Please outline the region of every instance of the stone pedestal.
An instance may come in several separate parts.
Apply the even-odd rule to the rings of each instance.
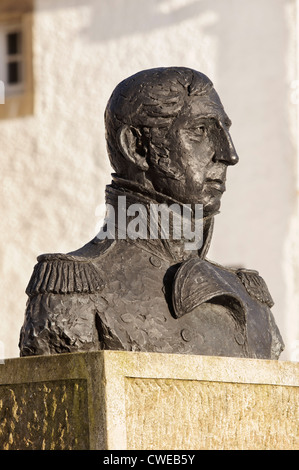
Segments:
[[[111,351],[10,359],[0,366],[0,449],[79,449],[134,450],[259,449],[299,449],[299,363],[245,359]]]

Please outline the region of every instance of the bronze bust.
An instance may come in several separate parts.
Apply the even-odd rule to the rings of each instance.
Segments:
[[[283,342],[271,312],[273,301],[264,281],[255,270],[224,268],[206,258],[212,234],[214,217],[219,210],[221,197],[225,189],[227,167],[238,163],[238,157],[229,133],[230,121],[210,80],[202,73],[183,67],[171,67],[146,70],[138,73],[120,83],[112,93],[105,112],[107,147],[110,161],[115,173],[106,189],[107,219],[99,235],[77,251],[66,254],[46,254],[39,256],[27,289],[28,299],[24,323],[21,330],[19,347],[21,356],[100,350],[104,349],[277,359],[284,348]],[[170,229],[167,236],[162,235],[164,228],[159,221],[159,236],[149,236],[148,210],[157,205],[178,208],[177,215],[188,208],[192,227],[196,224],[195,208],[201,207],[201,238],[197,242],[187,246],[185,236],[176,236]],[[141,205],[145,210],[136,221],[134,211]],[[134,231],[126,230],[133,221]],[[169,224],[174,228],[174,217]]]

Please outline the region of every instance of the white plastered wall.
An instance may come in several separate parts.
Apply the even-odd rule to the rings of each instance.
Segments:
[[[298,359],[294,346],[299,338],[298,301],[298,259],[295,255],[297,239],[296,197],[297,107],[294,97],[294,81],[299,77],[296,68],[295,0],[36,0],[33,37],[34,43],[35,114],[26,118],[5,120],[0,123],[1,161],[1,214],[0,251],[1,339],[5,357],[17,356],[19,331],[23,321],[26,297],[24,292],[38,254],[46,252],[68,252],[80,247],[94,236],[96,224],[96,207],[104,201],[104,187],[110,180],[110,169],[106,153],[103,118],[106,103],[115,85],[124,78],[142,69],[161,66],[180,65],[200,70],[211,78],[233,123],[232,136],[240,157],[240,163],[228,171],[227,191],[223,197],[221,213],[216,220],[214,237],[209,257],[217,262],[257,269],[267,282],[275,301],[274,314],[287,346],[283,359]]]

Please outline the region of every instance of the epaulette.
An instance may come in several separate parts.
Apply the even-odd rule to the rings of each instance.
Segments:
[[[199,258],[192,258],[182,263],[175,275],[172,292],[172,301],[174,313],[177,318],[191,312],[196,308],[205,303],[223,296],[229,297],[232,301],[231,304],[232,308],[237,308],[238,312],[237,316],[241,322],[245,323],[245,306],[243,302],[239,287],[236,282],[232,282],[236,277],[231,278],[231,273],[227,277],[227,272],[221,267]]]
[[[246,289],[250,296],[259,301],[267,304],[271,308],[274,304],[273,300],[266,284],[264,280],[257,271],[244,269],[238,269],[236,272],[237,275]]]
[[[35,266],[30,280],[25,293],[30,297],[40,294],[47,293],[60,294],[83,293],[94,293],[100,290],[103,286],[104,282],[99,271],[89,258],[60,254],[44,254],[37,258],[38,263]]]

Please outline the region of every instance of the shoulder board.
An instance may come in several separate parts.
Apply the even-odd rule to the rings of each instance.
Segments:
[[[102,288],[104,283],[100,273],[91,260],[87,258],[61,254],[45,254],[37,258],[38,263],[35,266],[30,280],[26,290],[27,296],[32,297],[38,294],[49,293],[60,294],[83,293],[94,293],[98,291]]]
[[[267,304],[270,308],[275,304],[271,296],[267,286],[264,280],[257,271],[244,269],[238,269],[236,272],[237,275],[246,289],[250,296],[259,301]]]
[[[173,284],[172,295],[172,300],[175,317],[180,317],[192,311],[196,308],[205,303],[222,296],[229,297],[232,301],[231,306],[238,305],[238,318],[245,322],[245,305],[240,294],[240,289],[239,282],[236,282],[235,272],[230,271],[230,276],[227,276],[227,270],[218,265],[199,258],[192,258],[182,263],[176,273]]]

